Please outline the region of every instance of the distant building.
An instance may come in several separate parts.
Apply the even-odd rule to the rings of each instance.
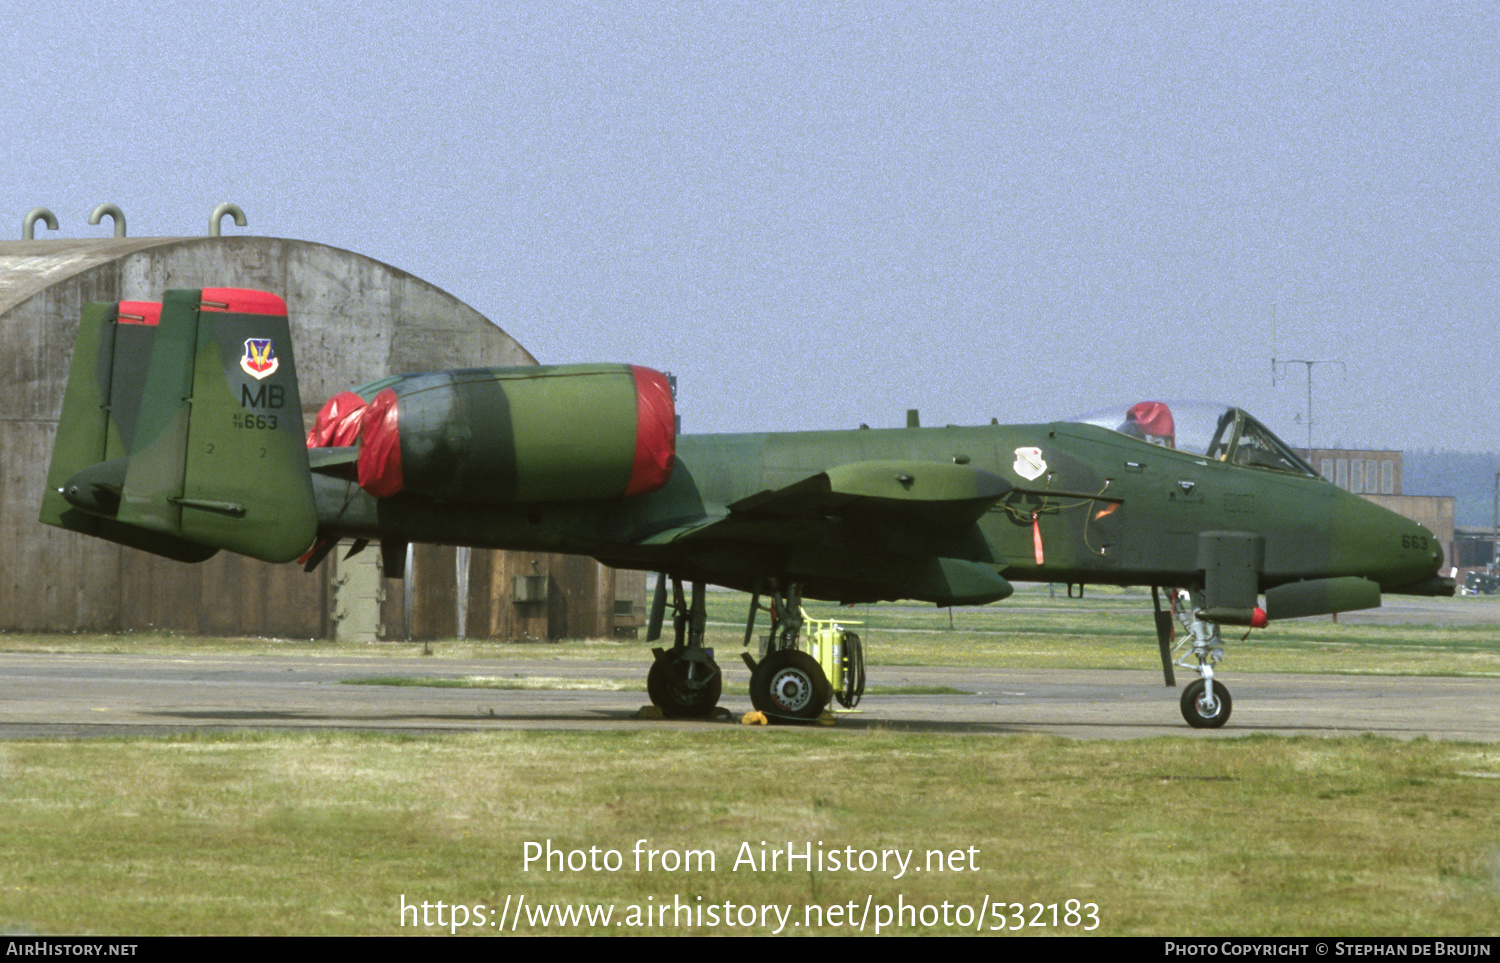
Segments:
[[[1339,487],[1356,494],[1402,495],[1402,452],[1394,451],[1329,449],[1312,449],[1303,456],[1321,476]]]
[[[1459,527],[1456,531],[1456,541],[1457,549],[1454,560],[1455,564],[1462,568],[1485,568],[1495,561],[1495,534],[1492,527],[1487,526],[1483,528]]]
[[[0,571],[0,631],[117,632],[156,630],[201,635],[251,635],[359,640],[468,636],[507,639],[631,635],[645,620],[646,574],[609,569],[590,559],[544,553],[502,552],[434,545],[412,546],[405,581],[383,580],[378,551],[336,552],[312,575],[293,565],[271,565],[224,552],[199,565],[183,564],[41,524],[37,520],[82,307],[87,302],[158,300],[168,288],[216,286],[261,288],[281,294],[290,309],[306,423],[333,392],[393,373],[475,366],[533,365],[536,361],[515,339],[452,295],[391,266],[358,254],[310,242],[250,236],[188,238],[131,238],[0,241],[0,538],[5,564]]]

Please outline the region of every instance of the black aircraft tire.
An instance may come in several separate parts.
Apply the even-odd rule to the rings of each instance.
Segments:
[[[713,660],[695,664],[712,670],[712,676],[701,685],[695,686],[689,683],[686,674],[692,663],[685,659],[668,653],[652,663],[647,680],[648,694],[652,703],[662,710],[663,715],[670,718],[699,718],[708,716],[718,704],[722,688],[722,674]]]
[[[806,653],[793,650],[778,650],[769,654],[757,666],[752,676],[750,690],[753,706],[774,720],[816,721],[831,699],[832,688],[818,663]]]
[[[1218,705],[1218,711],[1210,716],[1204,715],[1198,704],[1205,691],[1205,682],[1200,678],[1187,686],[1182,695],[1180,705],[1183,716],[1190,726],[1202,729],[1222,727],[1227,721],[1232,709],[1232,700],[1228,689],[1215,680],[1213,692]]]
[[[843,652],[844,656],[843,660],[841,686],[842,691],[836,694],[837,701],[846,709],[854,709],[862,697],[865,688],[866,674],[860,637],[856,633],[848,632],[845,636]]]

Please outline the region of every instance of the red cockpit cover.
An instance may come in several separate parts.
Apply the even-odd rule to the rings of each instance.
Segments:
[[[372,402],[364,409],[359,433],[358,478],[360,486],[376,497],[390,497],[400,492],[405,487],[402,472],[398,423],[398,400],[394,390],[387,388],[378,393]]]
[[[1139,402],[1130,408],[1127,414],[1127,418],[1139,425],[1143,432],[1148,435],[1170,439],[1175,439],[1174,421],[1170,409],[1165,403],[1155,401]]]
[[[670,385],[664,374],[648,368],[632,366],[637,399],[638,416],[633,467],[624,495],[629,496],[651,492],[665,485],[670,476],[675,455],[675,411]]]

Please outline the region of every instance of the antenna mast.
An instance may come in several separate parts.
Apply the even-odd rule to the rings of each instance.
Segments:
[[[1306,370],[1307,400],[1307,448],[1310,454],[1313,448],[1312,441],[1313,415],[1313,370],[1316,365],[1325,364],[1338,364],[1346,375],[1347,371],[1344,361],[1325,359],[1318,360],[1300,359],[1288,359],[1280,363],[1282,366],[1297,364],[1305,366]],[[1276,363],[1273,357],[1273,384]]]

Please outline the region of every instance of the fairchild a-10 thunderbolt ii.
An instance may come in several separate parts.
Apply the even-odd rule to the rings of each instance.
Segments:
[[[747,647],[759,612],[769,612],[770,639],[758,661],[747,649],[753,704],[776,719],[816,719],[835,688],[804,646],[802,599],[850,603],[909,598],[944,606],[1001,601],[1017,582],[1152,586],[1165,673],[1172,680],[1168,641],[1180,621],[1179,664],[1199,673],[1180,699],[1183,715],[1195,727],[1218,727],[1230,715],[1231,696],[1212,669],[1223,651],[1219,628],[1378,606],[1381,594],[1451,595],[1437,541],[1427,529],[1323,481],[1291,448],[1243,411],[1145,402],[1079,421],[1040,424],[678,437],[671,388],[661,373],[628,364],[476,369],[388,377],[330,399],[306,437],[285,304],[266,292],[211,288],[167,291],[161,303],[90,304],[83,312],[41,520],[179,560],[200,562],[221,548],[271,562],[319,563],[340,539],[379,543],[387,576],[400,577],[408,542],[585,554],[612,566],[659,572],[649,634],[656,639],[670,605],[676,643],[656,649],[647,689],[667,716],[706,715],[720,699],[721,673],[704,641],[704,585],[717,584],[755,593],[745,634]]]

